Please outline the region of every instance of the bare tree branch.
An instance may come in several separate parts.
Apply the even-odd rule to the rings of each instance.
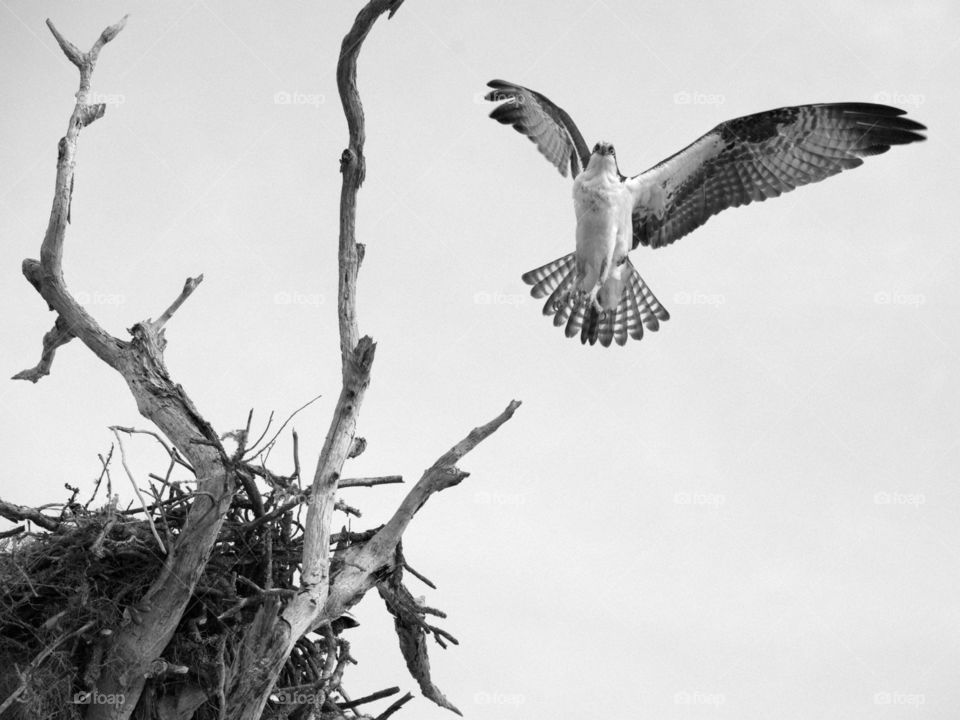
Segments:
[[[399,475],[390,475],[388,476],[374,477],[352,478],[342,480],[338,483],[340,488],[357,487],[370,487],[387,484],[403,484],[403,477]]]
[[[217,537],[234,492],[235,478],[216,433],[195,407],[183,388],[172,380],[163,361],[163,325],[193,289],[189,280],[180,297],[156,323],[148,321],[133,326],[130,341],[122,341],[108,334],[68,291],[61,266],[75,176],[76,155],[80,132],[105,113],[104,104],[89,105],[91,80],[101,49],[124,28],[125,18],[104,30],[86,54],[64,38],[49,20],[48,25],[67,58],[80,70],[80,82],[65,136],[60,140],[54,194],[48,226],[41,245],[40,260],[25,259],[22,272],[58,316],[54,336],[44,341],[44,357],[35,369],[19,374],[26,379],[36,379],[49,372],[54,350],[69,334],[78,338],[103,361],[123,375],[142,415],[155,424],[197,474],[197,489],[180,532],[170,550],[164,570],[138,603],[137,619],[113,634],[98,690],[124,699],[117,705],[94,704],[88,708],[87,720],[122,720],[130,716],[138,702],[152,664],[158,659],[172,636]]]
[[[160,330],[186,300],[200,284],[203,280],[203,273],[194,278],[187,278],[180,294],[165,312],[157,320],[152,322],[152,324],[155,330]]]
[[[256,720],[262,713],[269,691],[296,642],[314,623],[323,610],[329,592],[331,526],[340,476],[353,444],[359,412],[369,381],[376,345],[369,337],[360,338],[356,315],[356,284],[360,256],[355,235],[357,195],[363,180],[363,146],[365,138],[362,107],[356,85],[356,60],[363,41],[379,16],[397,6],[396,0],[370,0],[360,11],[343,42],[337,71],[338,85],[349,127],[349,146],[342,154],[340,167],[342,175],[338,256],[339,281],[338,308],[342,374],[342,387],[315,471],[305,525],[300,592],[281,610],[279,623],[274,606],[265,603],[258,611],[255,630],[247,636],[262,649],[257,665],[235,666],[236,673],[231,679],[228,714],[240,720]]]
[[[351,709],[367,703],[388,697],[397,693],[400,691],[399,687],[394,687],[379,691],[366,696],[345,702],[337,703],[342,710]]]
[[[438,705],[462,716],[462,712],[444,695],[431,679],[430,664],[426,643],[426,632],[428,627],[422,619],[422,612],[412,595],[402,583],[402,567],[397,567],[386,580],[378,584],[378,591],[384,600],[389,611],[394,617],[394,622],[402,653],[411,676],[416,679],[423,695]]]
[[[80,70],[80,85],[65,137],[60,140],[54,197],[39,260],[25,259],[22,272],[58,318],[45,336],[41,362],[15,377],[35,381],[49,373],[56,349],[75,337],[124,378],[141,412],[160,432],[113,427],[128,474],[120,432],[153,434],[171,458],[159,492],[153,487],[155,505],[129,511],[111,511],[93,543],[99,548],[126,514],[144,512],[159,543],[158,525],[167,533],[166,556],[147,592],[123,610],[125,621],[98,640],[96,692],[121,698],[119,703],[88,706],[86,720],[122,720],[163,707],[160,716],[188,717],[158,694],[164,676],[187,670],[160,657],[182,620],[229,512],[232,521],[226,536],[248,543],[259,554],[252,573],[264,587],[235,572],[222,584],[205,579],[197,597],[220,593],[219,622],[237,623],[214,690],[205,692],[195,684],[182,688],[191,713],[206,698],[217,705],[220,716],[238,720],[259,720],[274,688],[287,662],[312,671],[301,677],[318,680],[314,688],[329,712],[340,712],[334,694],[350,658],[349,643],[338,636],[345,612],[387,577],[399,578],[405,565],[399,546],[404,531],[430,496],[467,478],[456,462],[511,418],[520,403],[513,400],[499,416],[474,430],[442,456],[421,477],[384,527],[360,533],[331,533],[334,509],[360,514],[337,499],[338,489],[403,482],[400,476],[341,479],[346,461],[361,454],[367,442],[355,434],[377,347],[370,337],[360,335],[356,310],[357,277],[365,249],[356,239],[357,196],[365,176],[365,126],[356,77],[359,50],[377,19],[386,12],[391,18],[404,0],[368,0],[344,38],[337,70],[338,88],[349,128],[349,141],[339,160],[342,179],[338,252],[338,311],[342,386],[310,486],[301,493],[298,437],[294,434],[294,474],[287,479],[247,462],[272,446],[276,436],[257,452],[259,441],[248,447],[251,420],[237,433],[238,451],[228,457],[218,434],[196,408],[183,387],[173,381],[164,363],[165,327],[204,277],[188,278],[177,299],[156,319],[134,324],[129,341],[111,336],[74,298],[65,284],[62,259],[74,183],[79,132],[105,114],[105,104],[89,104],[91,78],[101,49],[123,29],[126,18],[103,31],[91,49],[83,53],[47,21],[63,53]],[[442,645],[454,636],[425,622],[424,614],[443,614],[410,600],[403,586],[393,589],[394,606],[410,637],[403,654],[427,698],[456,711],[430,680],[424,639],[429,632]],[[63,523],[33,509],[0,502],[0,516],[29,521],[54,531]],[[185,466],[196,476],[196,489],[183,495],[170,478],[176,463]],[[327,650],[323,661],[306,634],[323,627]],[[302,528],[302,557],[290,552],[290,527]],[[379,716],[385,719],[411,698],[408,693]],[[289,511],[308,501],[306,523]],[[346,710],[385,694],[351,701],[342,692]],[[239,596],[236,583],[251,583],[256,594]],[[184,625],[199,638],[198,619],[191,616]],[[273,588],[275,566],[284,579],[287,588]],[[262,497],[255,478],[262,477],[272,492]],[[231,509],[238,484],[245,489]],[[289,590],[299,569],[299,590]],[[109,482],[108,459],[102,461]]]
[[[356,287],[360,258],[356,236],[357,195],[365,177],[364,145],[365,141],[365,122],[356,77],[357,59],[363,43],[377,19],[385,12],[397,10],[396,0],[372,0],[362,8],[342,43],[337,69],[338,89],[348,126],[349,144],[341,155],[340,168],[342,176],[338,260],[339,275],[338,312],[343,386],[315,473],[306,526],[302,575],[303,601],[291,603],[282,614],[297,636],[308,628],[323,609],[329,586],[329,555],[330,527],[337,488],[343,465],[352,450],[358,413],[368,384],[376,347],[369,337],[360,338],[356,313]]]
[[[24,370],[14,375],[12,379],[28,380],[35,383],[45,376],[49,374],[57,349],[61,346],[66,344],[75,337],[63,316],[58,316],[52,329],[43,336],[43,350],[41,359],[35,367]]]
[[[342,176],[338,260],[339,276],[338,309],[343,386],[315,473],[305,532],[302,580],[303,601],[291,603],[282,614],[297,636],[311,626],[324,607],[329,586],[329,555],[330,527],[341,470],[352,448],[358,413],[368,384],[376,346],[369,337],[360,338],[356,313],[356,286],[360,260],[356,238],[357,196],[365,175],[363,149],[365,141],[365,123],[356,77],[357,60],[362,44],[376,21],[384,12],[395,10],[396,0],[372,0],[362,8],[342,43],[337,69],[338,88],[348,126],[349,144],[341,155],[340,168]]]
[[[38,509],[18,505],[0,500],[0,516],[14,522],[25,521],[29,521],[44,529],[51,531],[55,531],[60,525],[60,520],[41,514]]]
[[[259,616],[273,610],[265,604],[258,615],[262,630],[258,643],[262,650],[258,677],[235,678],[234,692],[230,692],[230,716],[252,720],[260,716],[267,693],[282,663],[301,635],[341,615],[377,583],[380,572],[393,566],[395,548],[410,520],[431,494],[459,482],[467,475],[454,466],[457,461],[511,417],[520,403],[513,401],[499,417],[472,433],[438,460],[411,492],[388,524],[369,541],[343,550],[343,569],[332,582],[330,575],[330,548],[332,519],[343,464],[353,453],[357,418],[369,380],[376,347],[369,337],[360,338],[356,314],[356,279],[363,251],[355,236],[358,191],[365,177],[364,143],[365,133],[363,110],[356,81],[357,58],[363,42],[379,15],[399,8],[398,0],[371,0],[361,10],[343,42],[337,72],[338,86],[349,129],[349,144],[341,156],[340,168],[342,176],[338,262],[339,274],[338,309],[343,385],[314,475],[305,529],[300,591],[279,614],[284,622],[267,631],[269,618]],[[426,688],[424,692],[434,701],[455,710],[441,695]]]
[[[431,495],[462,481],[469,474],[457,469],[456,464],[462,457],[499,428],[504,423],[511,418],[521,403],[513,399],[502,413],[488,423],[473,430],[462,440],[436,461],[425,473],[408,494],[392,517],[374,540],[386,546],[395,546],[415,514],[425,503]]]
[[[375,720],[386,720],[400,709],[406,703],[414,697],[409,692],[389,706],[386,710],[375,718]]]

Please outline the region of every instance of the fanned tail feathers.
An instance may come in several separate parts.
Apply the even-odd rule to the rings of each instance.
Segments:
[[[629,338],[642,340],[644,329],[657,332],[660,322],[669,320],[669,315],[628,259],[623,270],[627,279],[620,301],[615,310],[607,312],[602,319],[598,310],[592,306],[588,297],[577,302],[572,293],[576,270],[574,252],[523,274],[522,280],[532,286],[531,295],[535,298],[547,297],[543,310],[544,315],[553,317],[553,324],[557,327],[563,326],[566,337],[573,337],[579,334],[582,343],[593,345],[598,341],[606,348],[614,342],[622,347]],[[556,302],[566,293],[571,293],[565,302],[557,309]]]

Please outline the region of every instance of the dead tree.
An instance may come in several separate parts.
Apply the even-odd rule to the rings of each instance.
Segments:
[[[40,363],[14,377],[35,382],[50,373],[57,348],[76,338],[124,378],[140,412],[159,432],[116,427],[115,432],[150,432],[169,452],[170,466],[165,477],[154,476],[153,502],[130,512],[110,504],[96,513],[76,502],[76,491],[58,516],[0,501],[1,516],[63,535],[57,553],[83,552],[94,565],[111,548],[137,548],[149,570],[133,603],[119,601],[77,628],[62,617],[47,618],[38,627],[57,636],[33,657],[4,670],[11,681],[0,686],[0,717],[29,691],[31,674],[39,672],[59,647],[85,653],[83,676],[73,685],[115,700],[75,706],[88,719],[221,717],[235,719],[357,716],[355,707],[389,693],[349,701],[339,682],[350,659],[348,642],[339,637],[345,612],[375,586],[395,619],[402,652],[425,697],[458,713],[431,681],[424,640],[432,634],[439,642],[452,637],[425,621],[428,614],[440,614],[415,602],[401,581],[405,565],[400,541],[411,520],[432,494],[460,483],[467,475],[456,462],[510,418],[520,403],[512,400],[500,415],[469,433],[427,469],[386,523],[365,533],[331,532],[339,486],[391,482],[400,478],[341,480],[345,462],[362,451],[366,441],[356,435],[359,413],[370,378],[377,345],[359,331],[356,309],[357,278],[365,250],[354,235],[358,192],[364,179],[364,116],[356,81],[357,58],[367,34],[381,14],[393,15],[404,0],[368,0],[343,41],[337,69],[338,88],[349,129],[349,141],[339,160],[342,179],[339,236],[339,338],[342,361],[341,392],[309,487],[301,486],[294,434],[296,471],[285,478],[254,462],[258,441],[251,442],[250,418],[245,429],[232,434],[239,448],[231,453],[184,388],[172,378],[164,362],[165,326],[201,283],[203,275],[187,279],[179,295],[157,318],[135,323],[127,340],[110,335],[68,290],[62,266],[80,132],[104,115],[104,104],[90,104],[92,75],[102,49],[124,29],[126,17],[104,31],[88,52],[81,51],[46,21],[67,59],[80,69],[79,89],[65,136],[59,142],[54,199],[39,258],[23,261],[23,273],[57,317],[44,337]],[[311,703],[300,703],[293,712],[277,700],[278,678],[302,666],[310,686],[283,686],[286,691],[312,690]],[[178,661],[187,655],[172,656],[180,641],[209,649],[217,661],[205,670]],[[190,612],[199,600],[224,610],[210,621],[222,631],[204,630]],[[245,547],[256,547],[255,573],[232,556]],[[173,470],[189,472],[193,482],[181,485],[171,480]],[[292,513],[306,502],[306,521],[298,527]],[[380,715],[385,718],[410,697],[406,697]],[[22,608],[40,601],[26,593]],[[109,481],[110,458],[101,458]],[[260,585],[249,574],[263,577]]]

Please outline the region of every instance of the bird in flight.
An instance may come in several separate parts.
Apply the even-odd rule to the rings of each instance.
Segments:
[[[863,164],[862,157],[884,153],[892,146],[924,140],[925,126],[904,116],[904,110],[871,103],[831,103],[786,107],[737,118],[722,123],[684,149],[638,175],[626,177],[619,170],[613,144],[599,141],[591,151],[568,113],[538,92],[501,80],[491,80],[486,100],[500,103],[489,116],[527,136],[563,176],[573,176],[573,198],[577,222],[575,251],[522,275],[534,298],[548,297],[542,311],[571,338],[579,333],[582,344],[624,345],[629,338],[642,339],[644,328],[655,332],[670,315],[637,272],[627,254],[641,245],[659,249],[688,234],[724,209],[761,201]]]

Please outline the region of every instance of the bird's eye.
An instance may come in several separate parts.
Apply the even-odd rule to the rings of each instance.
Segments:
[[[596,153],[600,151],[600,144],[598,143],[594,146],[593,151],[595,153]]]
[[[611,155],[615,154],[615,150],[613,146],[611,146],[613,145],[609,146],[609,151]]]

